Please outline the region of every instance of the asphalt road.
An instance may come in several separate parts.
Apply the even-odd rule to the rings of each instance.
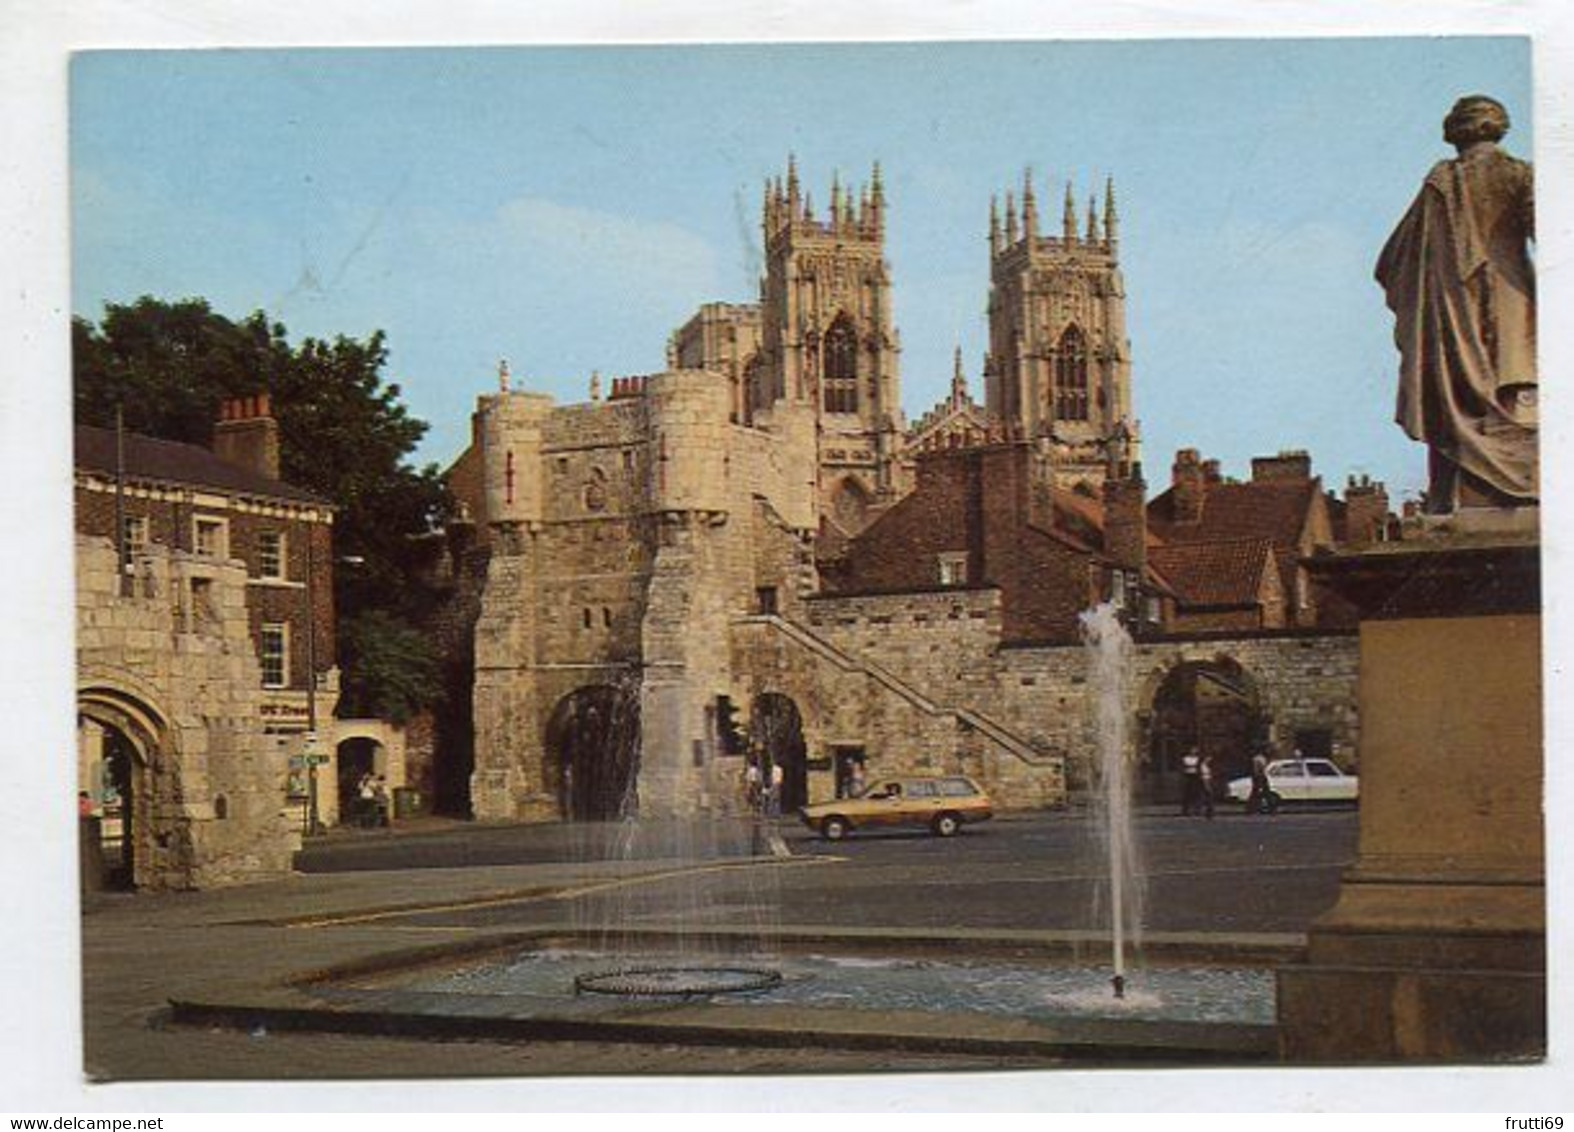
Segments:
[[[400,918],[411,926],[503,926],[571,919],[585,925],[695,923],[830,925],[847,927],[1079,929],[1093,927],[1106,872],[1095,828],[1086,816],[1062,813],[1012,817],[974,827],[949,840],[914,831],[864,834],[832,845],[787,821],[777,827],[789,854],[774,867],[728,867],[766,850],[754,831],[742,823],[616,825],[458,826],[421,834],[345,836],[315,842],[302,853],[299,867],[310,872],[513,864],[625,861],[642,862],[641,877],[626,884],[569,886],[560,897],[449,910],[437,908]],[[1354,810],[1285,812],[1272,818],[1224,812],[1214,821],[1150,812],[1137,818],[1136,833],[1147,896],[1145,923],[1150,931],[1298,932],[1334,900],[1341,872],[1354,858],[1358,822]]]

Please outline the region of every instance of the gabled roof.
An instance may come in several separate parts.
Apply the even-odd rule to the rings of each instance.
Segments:
[[[1197,543],[1177,543],[1151,548],[1148,553],[1151,564],[1169,583],[1182,605],[1194,607],[1254,606],[1259,604],[1264,572],[1269,567],[1273,547],[1266,538],[1241,538]]]
[[[1265,538],[1281,546],[1297,545],[1314,497],[1322,490],[1320,478],[1290,482],[1211,483],[1206,486],[1200,518],[1194,521],[1176,521],[1172,487],[1148,503],[1149,523],[1166,543],[1209,541],[1250,537]]]
[[[311,493],[223,459],[202,446],[128,433],[124,434],[124,464],[127,477],[174,485],[203,487],[225,492],[328,507],[327,501]],[[77,424],[74,441],[74,463],[77,469],[114,477],[117,468],[116,435],[115,430]]]

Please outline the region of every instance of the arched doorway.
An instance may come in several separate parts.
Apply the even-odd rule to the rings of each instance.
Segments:
[[[564,817],[576,820],[615,820],[634,812],[637,807],[636,781],[640,736],[638,697],[610,685],[584,687],[564,697],[555,707],[546,727],[547,771]]]
[[[144,703],[117,690],[93,687],[80,691],[78,701],[79,790],[88,794],[99,828],[103,886],[129,890],[143,883],[151,858],[153,798],[152,767],[155,755],[161,748],[165,731],[161,717]]]
[[[763,693],[754,700],[750,723],[750,746],[752,754],[760,760],[761,782],[770,783],[772,767],[781,766],[783,773],[780,807],[782,813],[792,813],[808,802],[807,761],[801,716],[793,699],[778,693]]]
[[[1231,779],[1249,775],[1252,752],[1266,741],[1267,721],[1255,683],[1236,660],[1222,656],[1211,660],[1182,662],[1169,671],[1153,697],[1146,772],[1148,798],[1155,800],[1179,800],[1181,792],[1181,759],[1192,746],[1213,759],[1216,790]]]
[[[340,824],[372,825],[376,820],[375,802],[368,808],[360,796],[360,784],[363,776],[385,773],[378,757],[381,745],[370,737],[352,737],[337,743],[335,759],[335,780],[338,820]]]

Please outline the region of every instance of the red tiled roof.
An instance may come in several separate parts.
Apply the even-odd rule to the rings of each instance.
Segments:
[[[1248,537],[1265,538],[1281,546],[1293,546],[1297,544],[1314,496],[1320,489],[1320,480],[1316,478],[1297,482],[1215,483],[1207,486],[1199,520],[1181,523],[1174,518],[1173,487],[1150,502],[1148,512],[1150,526],[1168,543],[1209,541]]]
[[[1152,565],[1170,584],[1182,606],[1248,606],[1258,604],[1264,572],[1270,561],[1271,543],[1263,538],[1241,538],[1206,542],[1176,543],[1150,549],[1149,556]]]
[[[127,477],[164,483],[205,487],[225,492],[322,505],[328,502],[309,492],[220,458],[205,447],[126,432],[124,438],[124,463]],[[77,424],[74,441],[74,464],[78,469],[114,476],[117,466],[115,430]]]

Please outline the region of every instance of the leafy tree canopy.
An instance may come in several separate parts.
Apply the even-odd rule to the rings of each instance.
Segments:
[[[258,311],[237,323],[213,311],[201,298],[167,302],[144,296],[132,304],[107,304],[99,326],[80,318],[73,320],[74,411],[78,422],[111,427],[120,404],[128,430],[174,440],[209,445],[222,400],[268,392],[280,430],[281,478],[335,503],[336,603],[345,626],[373,610],[405,624],[418,617],[428,597],[415,579],[418,550],[411,537],[431,530],[449,512],[449,497],[435,465],[413,468],[407,461],[428,427],[400,404],[400,387],[381,380],[387,352],[381,331],[362,341],[340,335],[331,341],[309,338],[292,347],[285,328]],[[358,656],[340,649],[347,685],[364,677],[351,669]]]

